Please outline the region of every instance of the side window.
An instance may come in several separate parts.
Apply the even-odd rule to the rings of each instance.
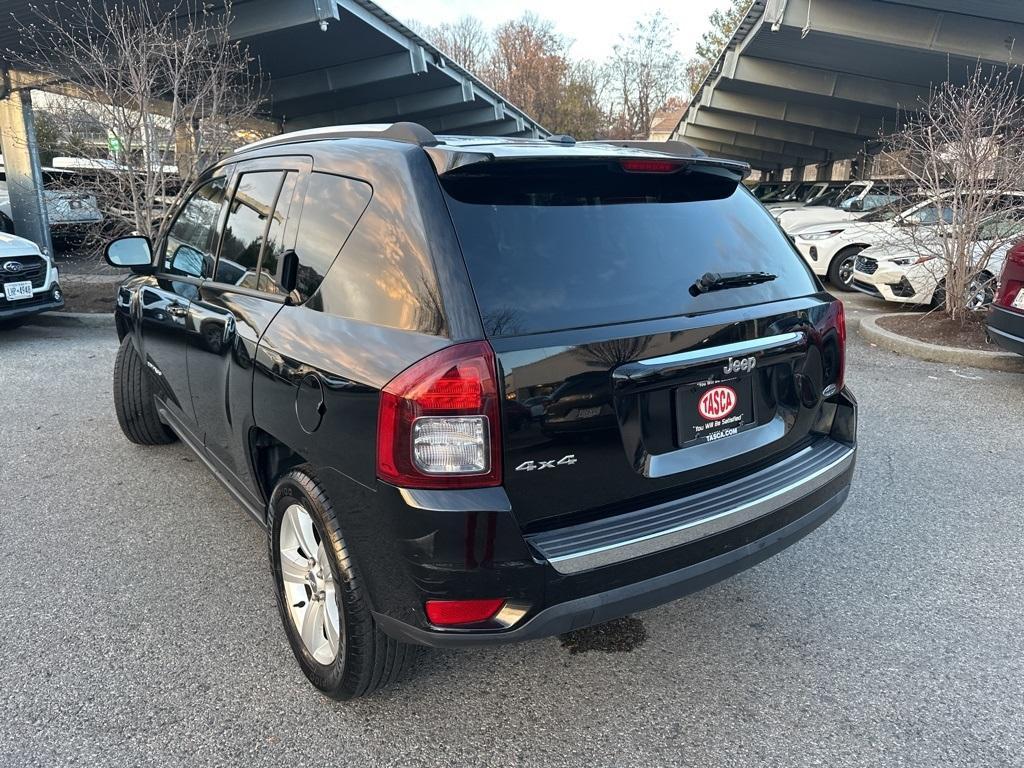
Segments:
[[[288,247],[284,240],[286,223],[290,213],[298,176],[297,172],[287,172],[285,176],[269,226],[261,264],[258,285],[259,290],[277,293],[283,292],[280,286],[280,257]]]
[[[225,199],[226,177],[217,177],[200,186],[180,211],[168,233],[163,260],[163,270],[168,273],[198,277],[210,277],[214,260],[213,248],[218,217]]]
[[[296,249],[299,261],[296,289],[304,302],[317,290],[359,218],[367,206],[372,195],[372,188],[366,183],[343,177],[320,173],[311,173],[299,224]]]
[[[282,171],[247,172],[240,177],[230,204],[217,263],[215,281],[255,289],[258,283],[257,272],[260,257],[284,175]]]

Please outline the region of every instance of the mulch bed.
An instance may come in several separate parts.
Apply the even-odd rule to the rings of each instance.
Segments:
[[[87,282],[72,280],[66,280],[61,278],[61,287],[64,292],[65,305],[62,311],[67,312],[98,313],[112,313],[114,309],[114,300],[116,289],[116,282]]]
[[[924,314],[904,314],[877,319],[877,324],[886,330],[917,340],[943,346],[988,351],[999,351],[997,347],[987,342],[985,334],[984,323],[986,313],[980,313],[963,321],[952,321],[943,314],[935,312]]]

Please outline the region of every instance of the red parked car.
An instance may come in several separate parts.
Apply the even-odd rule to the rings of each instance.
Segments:
[[[1000,279],[998,288],[987,323],[987,328],[990,339],[1004,349],[1024,356],[1024,240],[1014,246],[1006,257]]]

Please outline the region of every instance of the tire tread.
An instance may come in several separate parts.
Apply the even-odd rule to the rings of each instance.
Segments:
[[[139,354],[135,349],[130,336],[125,336],[121,343],[115,362],[113,376],[113,391],[116,415],[122,431],[130,442],[142,445],[161,445],[173,442],[176,438],[173,432],[160,421],[153,395],[152,385]]]

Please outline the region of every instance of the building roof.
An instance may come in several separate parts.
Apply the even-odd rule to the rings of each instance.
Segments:
[[[797,167],[851,157],[877,147],[880,136],[896,127],[899,111],[915,108],[933,84],[949,79],[963,83],[974,66],[993,67],[1019,62],[1024,53],[1016,41],[1024,41],[1024,3],[1019,0],[757,0],[711,69],[673,133],[712,154],[741,158],[761,169]]]
[[[390,122],[413,120],[436,132],[542,137],[550,133],[524,112],[370,0],[234,0],[232,36],[247,43],[268,83],[271,116],[289,129],[341,124]],[[0,0],[0,17],[32,20],[31,0]],[[0,25],[0,51],[17,48],[23,43],[16,24]],[[178,0],[154,0],[158,5],[170,9],[178,5]]]

